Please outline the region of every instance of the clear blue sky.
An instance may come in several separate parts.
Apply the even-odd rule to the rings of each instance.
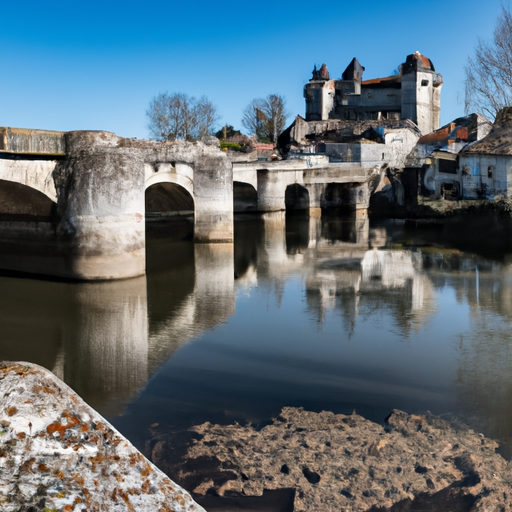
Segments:
[[[6,126],[60,130],[95,129],[108,130],[127,137],[148,138],[145,113],[151,98],[160,92],[184,92],[194,96],[206,95],[216,105],[221,116],[220,125],[227,123],[241,129],[241,111],[252,99],[274,93],[285,96],[289,113],[304,115],[303,85],[310,79],[314,64],[326,63],[332,77],[338,78],[354,56],[366,67],[364,79],[391,75],[408,54],[418,51],[430,58],[444,78],[442,97],[442,124],[464,114],[464,66],[479,38],[491,38],[495,21],[501,10],[501,0],[416,0],[307,2],[302,0],[266,2],[129,0],[118,1],[4,0],[0,3],[0,47],[2,67],[0,85],[0,126]]]

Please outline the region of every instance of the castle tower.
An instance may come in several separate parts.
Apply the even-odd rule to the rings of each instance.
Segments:
[[[342,82],[346,82],[345,83],[344,89],[349,89],[351,94],[361,94],[361,85],[362,81],[363,73],[365,69],[355,57],[352,60],[345,70],[342,75]],[[347,88],[347,84],[349,87]]]
[[[406,57],[406,62],[401,66],[402,82],[401,92],[402,98],[401,115],[402,119],[409,119],[416,123],[423,134],[429,133],[440,127],[441,95],[441,89],[443,82],[442,76],[436,72],[431,60],[417,52]]]
[[[306,102],[306,121],[325,120],[329,119],[330,114],[333,109],[334,104],[335,84],[335,80],[331,80],[326,66],[324,63],[318,71],[315,64],[313,75],[309,83],[305,85],[304,91],[304,95]]]

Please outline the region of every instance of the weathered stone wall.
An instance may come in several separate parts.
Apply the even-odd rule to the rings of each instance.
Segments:
[[[64,141],[66,156],[57,160],[20,160],[11,156],[0,160],[0,214],[32,216],[34,221],[45,217],[48,222],[44,230],[34,223],[12,224],[4,222],[0,227],[1,244],[8,241],[10,250],[0,256],[0,267],[77,279],[113,279],[130,277],[145,274],[145,213],[144,190],[151,185],[168,183],[182,187],[191,196],[193,204],[196,242],[233,242],[233,184],[232,165],[218,147],[197,143],[163,143],[120,138],[109,132],[76,131],[54,136],[55,141]],[[32,144],[37,145],[39,131],[21,131],[25,142],[16,145],[11,140],[9,148],[17,155]],[[29,187],[47,196],[48,201],[25,200]],[[2,194],[2,190],[12,189],[14,184],[2,187],[1,181],[20,183],[20,191],[15,198],[9,193]],[[42,240],[44,247],[37,246]]]
[[[44,194],[51,200],[57,202],[57,197],[53,175],[57,161],[53,159],[49,160],[38,159],[36,160],[25,160],[5,158],[0,158],[0,180],[18,183],[34,189]]]
[[[66,267],[63,272],[65,276],[83,279],[110,279],[130,277],[145,274],[144,175],[144,162],[141,154],[132,148],[119,146],[120,139],[113,134],[106,132],[79,132],[66,133],[68,156],[56,169],[54,174],[58,196],[58,212],[60,219],[57,229],[57,240],[66,258]]]
[[[286,209],[285,200],[285,194],[287,186],[293,184],[302,182],[302,172],[298,171],[292,172],[281,172],[264,169],[259,169],[257,175],[258,211],[267,212],[277,211]]]
[[[419,71],[404,74],[402,78],[402,117],[409,119],[416,123],[423,134],[427,134],[439,128],[440,124],[440,110],[441,112],[440,98],[442,83],[441,76],[434,72],[417,70]]]
[[[375,108],[381,110],[395,109],[400,113],[401,107],[401,89],[397,87],[391,87],[376,89],[378,88],[370,88],[366,87],[363,88],[360,96],[348,97],[348,105],[361,106],[367,109]]]
[[[386,165],[395,168],[401,168],[405,167],[407,157],[413,149],[418,139],[418,135],[407,130],[385,133],[386,144],[374,143],[326,143],[325,148],[326,154],[333,159],[343,162],[352,162],[364,167],[370,167]]]
[[[194,198],[194,237],[197,242],[233,242],[233,172],[231,163],[217,145],[209,145],[201,143],[159,143],[148,141],[125,140],[125,143],[137,148],[141,151],[146,167],[146,187],[158,182],[168,181],[183,186]],[[153,170],[147,168],[149,163]],[[167,163],[163,167],[162,162]]]
[[[0,153],[4,152],[20,154],[32,154],[54,156],[58,155],[62,156],[66,153],[64,132],[4,127],[0,127]]]
[[[457,176],[461,183],[464,199],[473,199],[492,198],[496,195],[502,195],[510,197],[512,192],[512,160],[509,156],[469,154],[461,154],[459,165],[459,173]],[[440,180],[441,176],[437,179]]]
[[[332,110],[334,105],[335,87],[335,80],[312,81],[304,88],[304,94],[306,101],[306,120],[324,120],[329,119],[329,115]]]

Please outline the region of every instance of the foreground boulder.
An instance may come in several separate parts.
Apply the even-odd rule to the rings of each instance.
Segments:
[[[498,443],[464,427],[459,427],[433,416],[417,416],[394,410],[382,426],[355,415],[336,415],[330,412],[315,413],[288,407],[272,423],[258,431],[251,426],[223,426],[206,423],[191,429],[192,440],[180,457],[175,457],[180,449],[173,438],[164,434],[156,437],[150,445],[153,460],[172,477],[195,493],[196,499],[210,510],[229,510],[228,503],[238,497],[239,506],[247,496],[263,496],[272,490],[291,491],[291,498],[288,508],[271,507],[268,503],[260,510],[321,511],[421,511],[426,510],[447,511],[499,511],[512,510],[512,474],[510,464],[496,452]]]
[[[204,510],[195,503],[187,492],[173,482],[152,464],[104,419],[73,392],[70,388],[48,371],[34,364],[5,362],[0,365],[0,509],[4,512],[33,511],[58,512],[98,511],[198,512]]]

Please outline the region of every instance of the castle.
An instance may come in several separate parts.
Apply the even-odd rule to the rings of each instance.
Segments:
[[[407,56],[406,61],[400,67],[397,75],[369,80],[363,80],[364,68],[355,57],[343,73],[341,80],[331,79],[325,63],[319,70],[314,68],[312,79],[305,85],[304,92],[306,103],[306,121],[323,121],[331,119],[348,120],[384,120],[397,121],[403,119],[408,119],[415,123],[424,135],[439,128],[440,122],[442,76],[436,72],[430,59],[417,52]]]

